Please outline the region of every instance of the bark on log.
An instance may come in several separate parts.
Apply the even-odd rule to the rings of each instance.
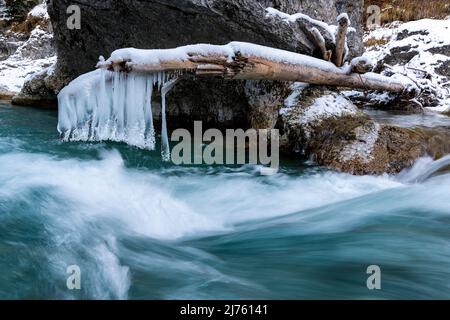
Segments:
[[[202,51],[195,52],[195,46],[191,46],[186,58],[180,59],[169,59],[164,57],[172,57],[183,48],[174,49],[173,54],[168,52],[158,57],[158,63],[135,62],[131,59],[125,60],[109,60],[99,63],[97,67],[120,72],[152,73],[161,72],[175,72],[186,75],[204,76],[238,80],[267,80],[301,82],[312,84],[368,90],[375,90],[386,91],[401,94],[417,94],[419,90],[415,85],[373,73],[360,74],[351,72],[351,68],[347,66],[339,68],[332,63],[311,57],[276,49],[267,48],[275,55],[272,59],[267,53],[263,55],[252,54],[242,55],[237,45],[217,46],[223,49],[223,55],[216,47],[215,53],[206,54]],[[285,54],[289,57],[288,61],[280,61],[279,54]],[[233,55],[229,56],[230,48],[235,50]],[[148,50],[150,56],[152,51]]]

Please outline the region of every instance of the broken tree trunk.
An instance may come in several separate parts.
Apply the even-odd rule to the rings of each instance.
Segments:
[[[97,66],[111,71],[144,73],[170,72],[185,75],[206,76],[242,80],[271,80],[301,82],[312,84],[370,90],[388,91],[400,94],[415,92],[419,89],[410,83],[372,73],[360,74],[351,72],[351,68],[347,66],[339,68],[330,62],[282,50],[265,47],[247,43],[234,42],[224,46],[202,45],[194,45],[164,50],[145,50],[127,49],[117,50],[108,61],[101,61]]]
[[[338,17],[338,28],[336,36],[336,46],[335,51],[333,57],[333,61],[336,66],[341,67],[344,63],[344,61],[347,49],[347,34],[350,23],[349,19],[347,14],[343,14]]]
[[[328,61],[330,61],[332,56],[332,51],[327,49],[326,46],[326,42],[323,36],[317,28],[313,28],[309,30],[309,31],[313,39],[316,46],[320,51],[322,53],[323,59],[323,60]]]

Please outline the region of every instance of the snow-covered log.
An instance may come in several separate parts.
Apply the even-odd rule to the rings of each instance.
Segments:
[[[351,73],[351,67],[347,65],[341,68],[330,62],[315,58],[282,50],[257,45],[249,43],[233,42],[222,46],[201,44],[161,50],[122,49],[115,51],[108,60],[99,62],[98,67],[118,72],[137,73],[145,73],[170,72],[182,75],[209,76],[240,80],[271,80],[301,82],[320,85],[344,87],[367,90],[378,90],[399,93],[413,93],[419,89],[413,83],[402,78],[391,78],[372,73]]]
[[[372,73],[351,73],[352,68],[359,63],[339,68],[330,62],[308,56],[248,43],[234,42],[222,46],[201,44],[162,50],[121,49],[114,52],[108,60],[100,59],[97,70],[79,77],[73,81],[58,94],[59,112],[58,130],[65,141],[122,141],[141,148],[155,149],[155,134],[153,125],[152,102],[152,95],[155,88],[161,92],[162,125],[161,138],[161,153],[164,160],[170,159],[169,141],[166,120],[166,95],[177,80],[184,76],[200,76],[242,80],[272,80],[302,82],[320,85],[389,91],[399,93],[414,93],[417,89],[416,85],[401,78],[387,77]]]

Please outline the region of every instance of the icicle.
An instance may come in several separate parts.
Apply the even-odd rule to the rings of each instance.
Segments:
[[[109,71],[102,70],[101,74],[100,87],[99,94],[96,101],[98,108],[93,111],[93,121],[96,121],[92,125],[97,131],[92,133],[93,135],[91,141],[96,139],[101,140],[107,139],[110,135],[110,126],[111,110],[108,91],[109,91],[109,87],[107,83],[107,79]]]
[[[123,140],[124,132],[124,109],[125,87],[125,82],[124,75],[115,71],[113,81],[113,97],[112,108],[113,118],[111,119],[113,123],[112,125],[111,140],[115,141],[119,141]]]
[[[163,161],[169,161],[171,156],[170,155],[170,148],[167,129],[166,110],[166,94],[171,90],[174,85],[176,81],[177,80],[170,80],[162,86],[161,91],[162,102],[161,105],[162,122],[161,143],[161,153]]]
[[[161,72],[150,75],[134,74],[128,74],[103,70],[98,70],[79,77],[73,81],[61,91],[58,97],[59,101],[59,114],[58,129],[64,141],[104,141],[108,140],[127,143],[134,146],[151,150],[155,150],[155,134],[152,109],[152,97],[154,85],[161,90],[162,102],[162,156],[165,161],[170,160],[170,150],[167,130],[166,107],[166,96],[175,83],[174,75]]]
[[[145,125],[146,129],[145,134],[146,148],[153,150],[155,149],[155,134],[153,121],[152,104],[152,97],[154,80],[154,76],[152,75],[147,77],[146,82],[146,91],[145,95],[146,101],[145,106]]]
[[[158,90],[161,91],[162,85],[163,87],[161,72],[158,72],[158,80],[157,78],[158,86]]]

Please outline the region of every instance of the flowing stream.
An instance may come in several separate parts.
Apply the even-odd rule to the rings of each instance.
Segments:
[[[137,149],[120,143],[61,142],[56,130],[57,112],[0,105],[0,298],[45,299],[239,299],[356,298],[360,299],[391,298],[450,298],[450,176],[445,169],[450,165],[450,157],[436,162],[426,158],[419,160],[413,168],[397,176],[353,176],[329,171],[301,162],[283,160],[280,172],[273,176],[260,176],[256,166],[230,167],[217,166],[178,167],[162,161],[160,152]],[[371,265],[379,265],[382,273],[382,290],[368,290],[366,268]],[[76,265],[81,269],[81,290],[70,291],[66,286],[67,266]]]

